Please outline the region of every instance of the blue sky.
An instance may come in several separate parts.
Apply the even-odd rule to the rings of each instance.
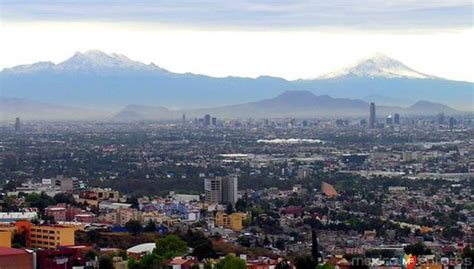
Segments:
[[[142,1],[111,1],[73,0],[69,1],[23,0],[0,0],[2,40],[0,44],[0,68],[40,61],[61,62],[78,51],[93,49],[124,54],[133,59],[147,63],[151,62],[175,72],[190,72],[218,76],[232,75],[254,77],[261,75],[281,76],[290,79],[315,77],[342,67],[375,52],[386,54],[421,72],[451,79],[474,81],[474,56],[473,5],[471,0],[344,0],[308,1],[299,0],[251,1]]]

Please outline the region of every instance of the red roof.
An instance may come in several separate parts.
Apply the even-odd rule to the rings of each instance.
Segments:
[[[4,247],[0,247],[0,256],[7,256],[16,255],[29,254],[24,249],[20,249]]]

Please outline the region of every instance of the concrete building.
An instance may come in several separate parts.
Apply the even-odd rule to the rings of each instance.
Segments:
[[[204,182],[205,200],[206,204],[213,204],[220,203],[222,200],[222,181],[221,177],[218,177],[214,178],[206,178]]]
[[[208,126],[211,124],[211,116],[208,114],[206,114],[203,119],[203,125],[207,127]]]
[[[376,124],[376,110],[375,103],[371,102],[373,103],[370,103],[369,116],[369,128],[375,128]]]
[[[217,227],[226,228],[231,229],[235,231],[241,231],[243,228],[243,223],[247,216],[245,213],[237,212],[239,213],[233,213],[229,215],[223,212],[217,212],[215,218],[215,223]]]
[[[399,125],[400,125],[400,115],[399,113],[395,113],[393,118],[394,120],[394,124]]]
[[[21,124],[20,119],[18,116],[15,121],[15,128],[14,126],[16,132],[20,131],[21,127]]]
[[[134,208],[118,208],[106,214],[105,218],[107,222],[118,225],[123,226],[128,222],[131,220],[140,220],[140,215],[138,210]]]
[[[227,177],[223,177],[222,180],[222,187],[223,185],[222,194],[222,203],[226,204],[230,203],[234,206],[237,201],[238,197],[237,198],[238,188],[238,181],[237,177],[233,176],[229,176]]]
[[[214,204],[218,203],[223,204],[232,203],[230,204],[235,205],[237,198],[238,185],[238,181],[237,177],[233,176],[228,176],[224,177],[217,177],[210,179],[205,179],[205,187],[204,185],[205,193],[205,202],[208,204]]]
[[[75,229],[70,227],[58,226],[31,226],[27,232],[27,246],[30,247],[35,248],[54,249],[59,246],[68,246],[75,245],[75,239],[74,235]]]

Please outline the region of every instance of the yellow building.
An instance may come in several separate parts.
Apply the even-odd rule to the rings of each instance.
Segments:
[[[7,229],[3,230],[0,230],[0,247],[4,247],[11,248],[12,236],[12,231]]]
[[[64,246],[75,245],[75,233],[74,235],[75,228],[59,226],[32,226],[29,231],[27,243],[28,247],[50,249],[54,249],[58,246]]]
[[[224,228],[228,228],[233,230],[236,231],[241,231],[243,228],[243,223],[246,218],[246,214],[244,213],[232,213],[230,216],[223,212],[217,212],[215,218],[215,222],[216,226]]]
[[[114,201],[118,201],[119,197],[119,192],[111,189],[112,188],[95,188],[91,190],[96,193],[99,201],[106,200]]]

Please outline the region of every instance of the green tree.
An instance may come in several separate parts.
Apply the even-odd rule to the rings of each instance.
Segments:
[[[296,257],[295,261],[296,269],[313,269],[315,268],[317,264],[316,263],[312,258],[312,257],[307,255],[305,256],[300,256]]]
[[[125,228],[126,228],[128,232],[134,235],[136,235],[141,232],[142,228],[142,226],[140,222],[136,220],[130,220],[125,224]]]
[[[143,256],[140,260],[140,268],[147,269],[153,269],[157,268],[157,269],[162,267],[164,260],[164,259],[162,256],[158,255],[155,253],[151,253]]]
[[[218,262],[216,265],[216,269],[245,269],[247,268],[246,263],[245,261],[237,257],[230,255],[226,255],[226,257]]]
[[[112,259],[111,257],[107,255],[104,255],[99,258],[99,269],[112,269],[114,268]]]
[[[175,235],[168,235],[164,237],[157,240],[156,245],[156,246],[153,252],[158,255],[166,259],[169,259],[177,256],[181,256],[185,254],[188,250],[187,244],[177,236]]]
[[[149,220],[149,221],[146,225],[144,229],[145,232],[156,232],[157,228],[156,223],[151,220]]]
[[[129,259],[127,265],[128,265],[128,269],[142,269],[140,262],[139,262],[133,257]]]

